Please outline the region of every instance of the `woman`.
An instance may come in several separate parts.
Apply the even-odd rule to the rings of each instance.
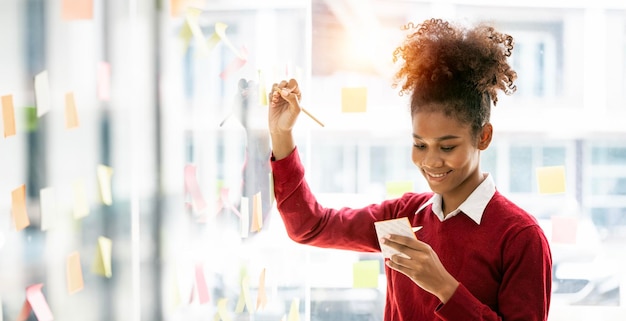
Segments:
[[[516,75],[507,62],[513,48],[513,38],[485,25],[465,28],[432,18],[416,26],[408,25],[412,32],[394,53],[394,60],[403,60],[394,85],[401,85],[401,94],[411,94],[412,160],[426,179],[433,192],[421,193],[408,193],[399,198],[357,209],[347,208],[337,209],[325,208],[317,202],[304,179],[304,172],[292,134],[292,128],[301,109],[299,103],[301,92],[295,80],[274,85],[270,95],[269,124],[272,143],[272,165],[277,205],[290,237],[297,242],[316,246],[370,252],[380,251],[379,241],[399,251],[402,255],[394,255],[386,261],[387,292],[384,320],[547,320],[551,291],[551,254],[545,235],[534,218],[498,192],[491,176],[480,171],[480,153],[488,147],[492,139],[493,127],[489,120],[491,104],[497,104],[497,90],[513,94]],[[378,240],[373,222],[406,216],[413,226],[424,226],[416,233],[417,239],[395,235],[388,235]]]

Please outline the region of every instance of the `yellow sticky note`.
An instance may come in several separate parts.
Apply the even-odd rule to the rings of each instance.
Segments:
[[[299,306],[299,300],[298,298],[294,298],[292,301],[288,315],[288,321],[299,321],[300,319]]]
[[[62,0],[62,16],[63,20],[91,20],[93,17],[93,0]]]
[[[266,270],[267,269],[263,268],[260,274],[259,279],[258,292],[257,296],[256,309],[257,311],[261,309],[261,310],[265,308],[267,304],[267,297],[265,289],[265,280]]]
[[[56,199],[55,192],[53,187],[48,187],[40,190],[40,202],[41,224],[41,230],[44,231],[49,229],[53,225],[56,220]]]
[[[572,244],[576,243],[577,234],[578,220],[576,217],[554,216],[551,217],[552,229],[552,235],[551,240],[553,243]]]
[[[355,112],[366,112],[367,108],[367,87],[346,87],[342,88],[341,97],[342,108],[342,112],[346,113]]]
[[[65,107],[66,125],[66,129],[70,129],[79,127],[79,121],[76,106],[74,94],[72,92],[68,92],[65,96]]]
[[[246,58],[246,54],[236,49],[229,39],[226,34],[226,30],[229,26],[226,24],[221,22],[217,22],[215,25],[215,32],[219,37],[224,44],[240,59],[244,60]]]
[[[241,290],[239,298],[235,308],[235,313],[239,314],[243,312],[246,306],[248,307],[248,312],[250,313],[252,312],[251,305],[250,295],[249,282],[249,277],[246,275],[244,275],[241,280]]]
[[[353,264],[353,288],[378,288],[378,277],[380,273],[380,262],[377,260],[367,260],[363,261],[358,261]]]
[[[261,192],[257,192],[253,197],[253,206],[252,211],[253,209],[252,217],[251,232],[257,232],[261,230],[263,225],[262,210],[262,203]]]
[[[222,298],[218,300],[217,305],[217,312],[213,320],[216,321],[230,321],[232,320],[228,311],[227,306],[228,301],[226,298]]]
[[[80,254],[77,252],[73,252],[67,257],[66,268],[67,285],[68,293],[71,294],[75,293],[83,289],[84,285],[82,270],[80,260]]]
[[[537,178],[539,193],[544,194],[551,194],[564,193],[566,188],[565,177],[565,170],[564,166],[551,166],[547,167],[541,167],[536,169]]]
[[[111,179],[114,170],[110,167],[100,164],[97,168],[97,175],[99,184],[100,192],[101,199],[102,203],[109,206],[112,205]]]
[[[268,106],[268,98],[267,87],[263,78],[263,76],[261,70],[259,70],[258,73],[259,81],[258,92],[259,100],[259,104],[263,106]]]
[[[11,210],[15,228],[18,232],[23,229],[30,225],[29,216],[28,218],[26,207],[26,188],[24,184],[12,191],[12,205]]]
[[[37,112],[37,117],[41,117],[51,109],[51,101],[49,79],[48,72],[44,70],[35,76],[35,82],[34,86]]]
[[[112,278],[111,256],[112,252],[112,241],[108,238],[101,236],[98,239],[96,252],[97,251],[92,269],[94,273],[108,278]]]
[[[15,117],[13,101],[12,95],[1,96],[2,106],[2,112],[4,127],[4,136],[5,138],[16,134]]]
[[[79,179],[73,182],[73,190],[74,198],[73,211],[73,215],[75,219],[79,219],[85,217],[89,215],[89,205],[87,200],[83,181]]]
[[[405,193],[413,191],[413,181],[387,181],[386,184],[386,196],[388,199],[401,197]]]

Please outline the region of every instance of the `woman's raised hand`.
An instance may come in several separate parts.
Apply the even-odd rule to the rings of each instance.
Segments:
[[[292,79],[288,81],[284,80],[277,84],[274,84],[269,95],[269,113],[268,117],[270,134],[274,135],[290,135],[292,129],[301,110],[300,102],[301,96],[301,92],[296,79]]]

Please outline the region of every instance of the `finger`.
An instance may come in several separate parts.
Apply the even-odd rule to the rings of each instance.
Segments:
[[[421,250],[427,250],[428,246],[429,245],[425,243],[418,240],[417,239],[405,236],[393,234],[392,234],[385,237],[386,240],[392,243],[394,243],[406,246],[414,249]]]

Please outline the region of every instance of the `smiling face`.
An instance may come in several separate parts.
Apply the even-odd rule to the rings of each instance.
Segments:
[[[412,160],[421,171],[433,192],[441,194],[444,201],[443,207],[446,214],[459,206],[484,179],[479,169],[480,151],[486,149],[490,143],[492,131],[491,124],[487,123],[477,137],[472,133],[470,124],[465,124],[453,117],[447,116],[436,105],[431,108],[414,113],[412,118],[413,130],[413,139]]]

